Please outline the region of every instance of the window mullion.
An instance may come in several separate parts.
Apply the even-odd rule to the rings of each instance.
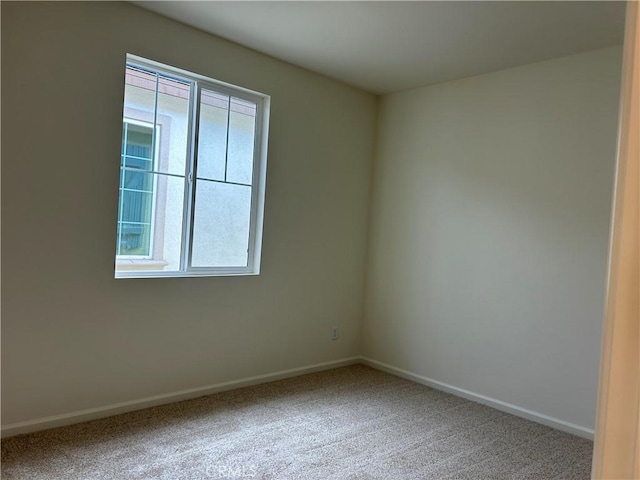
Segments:
[[[226,183],[227,179],[228,162],[229,142],[230,118],[231,108],[231,96],[228,96],[226,127],[225,152],[224,171],[224,180]]]
[[[200,88],[197,81],[191,82],[190,95],[188,133],[188,156],[186,164],[185,181],[185,189],[182,234],[181,257],[180,271],[185,271],[189,270],[191,263],[191,254],[193,238],[193,225],[195,198],[195,176],[197,160],[197,152],[199,121],[199,94]]]

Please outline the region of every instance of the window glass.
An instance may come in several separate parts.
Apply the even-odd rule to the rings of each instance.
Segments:
[[[268,97],[173,69],[128,56],[125,77],[116,253],[116,277],[236,274],[257,273],[259,265],[266,157],[259,138],[266,138],[266,116],[262,113]]]

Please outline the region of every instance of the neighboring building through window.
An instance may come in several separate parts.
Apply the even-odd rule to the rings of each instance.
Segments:
[[[154,138],[152,126],[142,126],[125,120],[123,128],[123,134],[121,160],[120,198],[118,224],[117,256],[125,256],[147,258],[151,255],[154,197],[154,183],[152,178],[144,172],[154,170],[153,145]]]
[[[269,98],[263,95],[128,55],[126,65],[115,271],[117,277],[182,276],[242,274],[255,274],[259,272],[266,161],[266,148]]]

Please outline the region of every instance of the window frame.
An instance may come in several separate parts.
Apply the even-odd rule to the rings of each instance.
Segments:
[[[188,82],[190,86],[186,159],[185,163],[183,211],[179,269],[171,271],[145,271],[117,270],[118,260],[135,260],[135,258],[116,255],[116,263],[115,278],[148,278],[259,275],[260,271],[264,214],[270,101],[270,96],[251,90],[147,59],[131,54],[126,54],[125,71],[128,64]],[[246,266],[220,267],[195,267],[191,266],[194,232],[195,208],[197,173],[197,162],[199,122],[202,89],[206,89],[229,96],[229,101],[233,98],[247,101],[256,105],[255,127],[253,142],[253,166],[251,184],[251,198]],[[120,202],[120,191],[118,187],[118,202]],[[142,264],[150,259],[140,259]],[[123,99],[123,113],[126,106]],[[229,114],[232,106],[229,102]]]

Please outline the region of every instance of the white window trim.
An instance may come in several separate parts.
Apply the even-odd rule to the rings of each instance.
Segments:
[[[175,271],[115,271],[115,278],[149,278],[256,275],[260,274],[266,179],[270,97],[264,94],[216,80],[177,68],[171,67],[127,53],[126,63],[135,65],[189,81],[191,85],[187,157],[185,176],[185,193],[180,262],[180,269]],[[229,267],[191,267],[191,258],[195,210],[194,206],[197,162],[196,154],[197,146],[198,113],[200,104],[200,88],[205,88],[256,104],[256,120],[254,138],[252,188],[247,262],[247,266]]]

